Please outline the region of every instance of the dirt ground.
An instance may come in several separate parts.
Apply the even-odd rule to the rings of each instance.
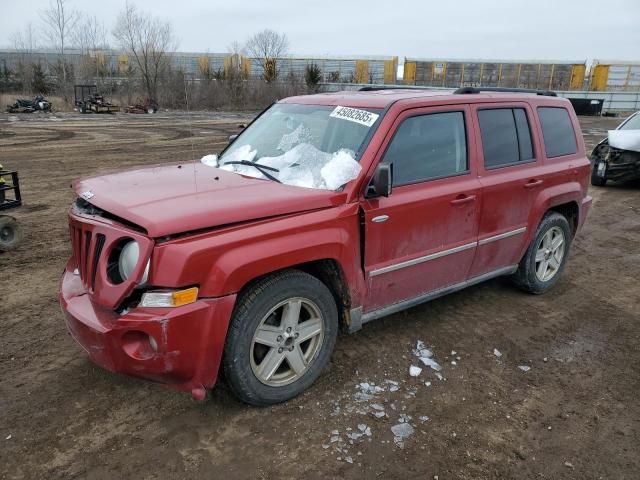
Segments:
[[[195,403],[189,395],[109,373],[91,364],[66,331],[56,297],[59,276],[70,253],[65,212],[73,198],[68,185],[73,178],[133,166],[198,158],[205,153],[218,151],[252,114],[160,114],[154,116],[0,115],[0,164],[20,171],[25,205],[15,213],[27,235],[18,251],[0,257],[0,479],[113,478],[164,479],[183,478],[283,478],[486,479],[500,478],[637,479],[640,471],[640,286],[640,187],[621,184],[590,189],[595,201],[585,228],[574,243],[566,272],[555,289],[542,297],[519,292],[505,280],[492,281],[372,323],[354,335],[342,335],[329,368],[313,388],[292,402],[269,408],[252,408],[238,402],[221,382],[204,403]],[[418,378],[409,377],[409,366],[419,364],[412,351],[419,339],[430,345],[443,368],[441,381],[426,367]],[[588,150],[621,119],[584,118],[582,122]],[[397,446],[391,428],[404,416],[415,432]],[[364,381],[381,387],[370,399],[361,392]],[[372,434],[358,437],[360,424]]]

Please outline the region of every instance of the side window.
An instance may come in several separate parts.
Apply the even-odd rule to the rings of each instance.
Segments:
[[[465,125],[463,112],[444,112],[417,116],[406,119],[398,128],[384,156],[383,161],[393,163],[394,174],[393,185],[398,186],[459,174],[468,170],[467,150]]]
[[[485,168],[490,169],[532,160],[534,157],[529,124],[525,110],[521,108],[499,108],[495,109],[486,109],[477,111],[480,127],[483,147]]]
[[[577,147],[575,135],[571,121],[567,109],[560,107],[539,107],[537,110],[541,124],[546,153],[548,158],[572,154],[577,152]]]

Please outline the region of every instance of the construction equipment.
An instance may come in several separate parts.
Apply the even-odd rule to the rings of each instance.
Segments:
[[[2,214],[3,211],[19,207],[22,202],[17,171],[5,171],[0,164],[0,252],[12,250],[17,247],[21,239],[21,231],[16,219],[11,216]],[[7,182],[7,178],[10,178],[10,183]]]
[[[98,94],[96,85],[74,85],[75,105],[80,113],[114,113],[120,111],[120,107],[105,100],[103,95]]]
[[[46,100],[42,95],[37,95],[33,100],[25,99],[17,99],[15,103],[7,106],[7,113],[32,113],[38,111],[51,112],[51,103]]]

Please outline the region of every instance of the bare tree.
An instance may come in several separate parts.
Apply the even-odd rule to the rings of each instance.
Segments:
[[[23,31],[17,32],[12,35],[11,39],[14,49],[25,54],[32,54],[37,49],[38,43],[38,38],[32,22],[29,22]]]
[[[78,27],[73,33],[72,37],[74,45],[84,54],[94,53],[97,51],[108,48],[107,35],[107,30],[103,22],[100,21],[97,16],[87,16],[80,16]]]
[[[34,55],[35,51],[38,47],[38,38],[32,22],[29,22],[23,31],[14,33],[11,37],[12,44],[18,55],[17,60],[17,73],[24,90],[28,89],[32,87],[35,60]]]
[[[158,84],[158,79],[164,63],[168,58],[168,52],[176,47],[171,25],[169,22],[164,22],[143,12],[138,12],[134,5],[127,3],[124,11],[119,14],[113,34],[119,43],[121,48],[129,53],[133,58],[140,73],[146,93],[149,99],[157,100]]]
[[[239,41],[235,40],[228,45],[227,50],[229,54],[234,55],[239,55],[237,56],[244,55],[246,54],[245,48]]]
[[[82,16],[79,20],[78,27],[73,33],[72,39],[75,47],[79,49],[83,56],[81,63],[82,76],[86,77],[95,75],[96,79],[100,77],[101,67],[104,67],[99,60],[98,55],[98,51],[108,49],[107,34],[107,30],[103,22],[100,21],[97,16]]]
[[[68,5],[66,0],[50,0],[49,7],[41,12],[41,17],[45,27],[45,33],[49,40],[61,56],[61,69],[63,81],[66,85],[67,75],[67,67],[66,63],[65,52],[73,32],[79,19],[79,13]]]
[[[245,48],[249,56],[260,61],[263,71],[263,78],[269,82],[276,79],[278,74],[276,59],[282,57],[287,54],[289,46],[289,41],[285,33],[279,33],[269,29],[265,29],[249,38],[246,44]]]

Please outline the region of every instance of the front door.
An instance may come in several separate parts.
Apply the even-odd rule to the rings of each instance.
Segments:
[[[393,190],[389,196],[363,200],[365,245],[364,266],[368,289],[364,310],[368,312],[464,281],[467,277],[476,250],[481,188],[476,174],[474,137],[467,134],[470,113],[467,106],[413,109],[399,116],[385,141],[377,160],[392,163],[394,171]]]

